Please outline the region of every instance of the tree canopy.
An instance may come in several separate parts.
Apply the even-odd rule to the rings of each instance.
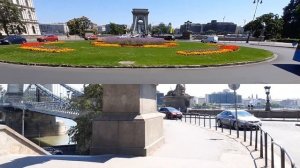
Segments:
[[[151,30],[151,34],[169,34],[173,32],[172,24],[170,22],[167,26],[165,23],[161,23],[157,26],[152,26]]]
[[[283,29],[283,35],[284,37],[293,38],[300,38],[300,0],[291,0],[289,4],[284,8],[284,12],[283,17],[282,16],[284,22]]]
[[[109,27],[110,29],[108,33],[114,35],[119,35],[126,34],[126,26],[124,25],[119,25],[114,23],[110,23]]]
[[[68,21],[67,24],[69,28],[70,34],[71,35],[77,35],[84,36],[87,29],[91,29],[93,27],[93,23],[89,20],[90,19],[84,16],[83,16],[79,18],[75,18],[73,19]]]
[[[250,22],[244,27],[245,31],[249,31],[252,32],[254,37],[260,37],[261,35],[265,36],[265,39],[276,39],[281,38],[281,36],[283,28],[283,21],[279,16],[272,13],[268,13],[270,14],[265,14],[259,17],[255,20]]]
[[[4,30],[4,31],[7,35],[12,34],[20,34],[26,30],[22,21],[22,16],[21,11],[22,9],[13,4],[11,1],[7,0],[0,0],[0,28]]]
[[[79,109],[80,112],[83,113],[79,118],[75,119],[75,121],[77,125],[73,127],[72,126],[68,132],[68,133],[71,137],[72,141],[77,143],[77,151],[81,154],[89,154],[90,146],[91,146],[92,130],[92,123],[93,119],[100,115],[102,110],[102,103],[103,89],[101,85],[97,84],[91,84],[89,85],[84,87],[84,93],[82,96],[73,98],[71,100],[71,107],[74,108]]]

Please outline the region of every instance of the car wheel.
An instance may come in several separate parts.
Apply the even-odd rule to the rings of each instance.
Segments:
[[[236,128],[236,130],[240,128],[238,126],[236,121],[235,123],[234,121],[233,126],[235,130]]]
[[[166,118],[171,120],[172,118],[170,114],[169,114],[166,116],[168,117]]]
[[[218,127],[222,127],[223,123],[222,125],[221,120],[217,120],[217,125]]]

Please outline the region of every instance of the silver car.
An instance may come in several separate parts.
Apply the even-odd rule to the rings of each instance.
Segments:
[[[238,122],[236,122],[236,114],[235,110],[226,110],[217,115],[216,119],[217,121],[217,126],[221,127],[222,126],[224,125],[235,128],[242,128],[246,127],[246,129],[250,129],[257,128],[262,125],[261,122],[261,120],[257,118],[253,115],[246,111],[242,110],[238,110],[237,112],[238,118]]]

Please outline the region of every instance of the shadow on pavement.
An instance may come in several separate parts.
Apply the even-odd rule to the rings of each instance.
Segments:
[[[297,64],[274,64],[274,66],[275,66],[289,72],[294,74],[300,76],[300,63],[299,65]]]
[[[104,163],[114,158],[133,158],[129,156],[119,156],[113,155],[93,156],[66,156],[52,155],[50,156],[29,156],[13,160],[10,162],[0,165],[0,168],[23,168],[29,166],[40,164],[42,164],[53,160],[68,161],[76,161],[87,162]]]

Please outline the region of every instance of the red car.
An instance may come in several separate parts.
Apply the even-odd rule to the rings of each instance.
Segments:
[[[54,35],[47,35],[45,36],[44,36],[37,38],[37,41],[40,42],[49,42],[47,41],[51,42],[58,41],[58,36]]]
[[[96,35],[88,35],[83,38],[86,40],[97,40],[98,38],[98,36]]]
[[[182,119],[183,113],[178,110],[172,107],[163,107],[159,109],[159,112],[164,113],[166,115],[165,118],[170,119]]]

